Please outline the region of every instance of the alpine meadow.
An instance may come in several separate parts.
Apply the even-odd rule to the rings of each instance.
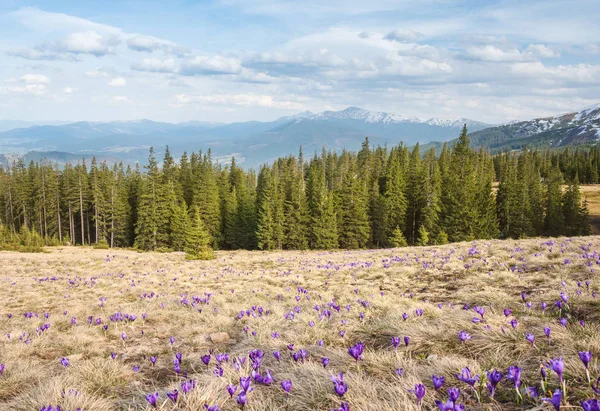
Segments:
[[[597,0],[421,0],[239,0],[133,1],[8,0],[0,3],[0,411],[600,411],[600,11]]]

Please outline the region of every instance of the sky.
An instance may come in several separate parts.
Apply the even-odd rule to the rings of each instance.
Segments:
[[[225,0],[203,1],[181,0],[158,1],[146,0],[40,0],[35,3],[11,0],[0,1],[0,119],[35,121],[103,121],[141,119],[172,122],[193,121],[226,122],[255,120],[266,121],[304,111],[338,110],[351,106],[415,117],[467,118],[493,124],[570,112],[600,102],[600,8],[597,0],[460,0]]]

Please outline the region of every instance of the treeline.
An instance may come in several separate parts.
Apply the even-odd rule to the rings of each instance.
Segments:
[[[167,148],[161,168],[152,148],[145,168],[97,163],[94,158],[88,166],[85,162],[60,168],[46,162],[25,164],[20,160],[7,169],[0,169],[0,211],[2,243],[16,243],[42,239],[47,244],[80,244],[101,247],[135,247],[142,250],[184,250],[193,258],[210,258],[212,249],[308,249],[355,248],[437,244],[467,240],[542,235],[581,235],[589,233],[589,219],[585,201],[581,201],[578,182],[597,182],[600,159],[598,151],[553,153],[530,151],[492,156],[486,150],[471,150],[465,128],[454,147],[444,146],[439,157],[433,149],[421,154],[419,145],[410,150],[402,144],[392,148],[370,146],[367,138],[358,153],[323,151],[306,160],[303,155],[280,158],[271,165],[262,166],[258,172],[240,169],[234,158],[228,166],[217,165],[209,153],[184,154],[177,163]],[[493,182],[500,179],[497,195]],[[561,188],[566,181],[566,191]]]

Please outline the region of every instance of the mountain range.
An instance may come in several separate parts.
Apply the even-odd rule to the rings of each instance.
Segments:
[[[8,164],[18,156],[24,156],[26,161],[44,158],[57,163],[73,162],[77,159],[95,156],[101,160],[145,163],[149,146],[155,146],[159,155],[168,145],[175,158],[186,151],[210,150],[217,161],[226,162],[233,156],[246,167],[254,167],[289,154],[296,154],[301,145],[306,156],[321,150],[322,146],[336,150],[357,150],[367,135],[373,145],[394,145],[402,142],[410,146],[418,142],[424,145],[438,147],[457,138],[464,124],[468,127],[473,147],[484,146],[494,152],[509,149],[519,149],[525,146],[548,147],[596,143],[600,138],[600,104],[585,109],[557,116],[509,123],[496,126],[468,119],[412,118],[390,113],[371,111],[351,106],[341,111],[305,112],[268,122],[251,121],[226,124],[217,124],[195,121],[176,124],[146,120],[107,122],[77,122],[65,124],[36,125],[0,131],[0,159],[0,163]],[[7,123],[0,120],[0,130]]]

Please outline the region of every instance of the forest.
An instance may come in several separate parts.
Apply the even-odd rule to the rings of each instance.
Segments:
[[[213,249],[349,249],[441,244],[478,239],[587,235],[591,232],[587,205],[579,190],[579,184],[598,183],[600,170],[600,150],[594,147],[583,150],[524,150],[491,155],[489,151],[471,148],[465,127],[454,146],[444,145],[439,156],[433,148],[423,154],[418,146],[371,147],[367,137],[359,152],[334,152],[325,150],[305,158],[301,148],[298,155],[280,158],[258,170],[244,170],[233,158],[227,166],[214,161],[210,152],[184,153],[177,162],[167,148],[161,163],[151,147],[147,164],[142,167],[84,161],[60,166],[43,161],[26,165],[20,160],[0,170],[0,211],[2,248],[31,250],[46,245],[93,245],[98,248],[125,247],[158,251],[185,251],[192,257],[211,258]]]

